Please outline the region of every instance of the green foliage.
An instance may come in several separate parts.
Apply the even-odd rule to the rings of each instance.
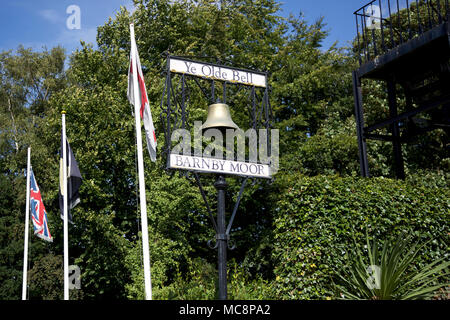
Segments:
[[[153,295],[154,299],[158,299],[169,300],[173,299],[182,300],[210,300],[217,299],[217,274],[215,265],[209,263],[199,258],[192,260],[187,273],[177,272],[172,282],[168,285],[163,286],[155,285],[153,290]],[[228,299],[233,300],[266,300],[271,298],[272,291],[270,282],[258,276],[251,275],[234,260],[228,262]],[[143,295],[138,298],[143,298]]]
[[[63,280],[63,255],[58,255],[48,254],[35,261],[33,267],[28,272],[29,299],[48,300],[63,300],[63,289],[64,285]],[[70,290],[70,300],[79,300],[83,299],[83,291],[78,289]]]
[[[81,202],[73,211],[74,224],[69,229],[70,263],[80,266],[82,292],[72,292],[74,298],[93,299],[142,299],[144,294],[137,190],[134,117],[126,96],[129,61],[129,23],[134,22],[140,56],[156,129],[159,151],[164,141],[159,105],[164,84],[165,52],[269,72],[270,96],[275,128],[280,129],[281,151],[281,170],[274,183],[261,180],[246,185],[231,235],[238,248],[230,253],[229,276],[229,296],[235,299],[324,298],[334,295],[329,285],[334,274],[331,267],[343,264],[343,254],[349,245],[350,221],[356,229],[358,239],[366,225],[376,226],[381,236],[407,229],[424,239],[437,238],[420,254],[425,262],[446,255],[445,236],[448,225],[448,173],[433,174],[426,168],[448,168],[448,157],[440,154],[428,164],[425,155],[412,148],[405,151],[408,167],[412,173],[422,166],[425,170],[403,182],[380,179],[366,180],[320,176],[311,179],[304,176],[324,175],[355,176],[359,171],[352,91],[351,72],[356,66],[354,55],[342,48],[322,49],[321,42],[328,35],[323,18],[309,24],[301,14],[287,19],[278,16],[279,3],[273,0],[225,1],[221,12],[215,1],[135,0],[136,9],[132,14],[124,8],[97,30],[98,50],[82,42],[82,48],[71,55],[68,70],[64,70],[65,52],[59,47],[39,53],[21,47],[15,52],[0,52],[0,299],[20,298],[24,229],[26,148],[32,146],[32,164],[43,196],[54,241],[51,245],[30,237],[30,293],[33,299],[57,299],[61,297],[62,230],[58,200],[61,111],[66,111],[67,135],[82,173]],[[196,186],[183,176],[167,174],[160,152],[156,166],[144,154],[152,277],[155,299],[216,299],[216,255],[205,245],[214,235],[202,198]],[[389,175],[391,145],[375,142],[368,144],[370,166],[373,174]],[[248,128],[248,96],[230,87],[230,101],[233,117],[240,127]],[[385,94],[380,84],[372,83],[368,88],[374,93],[366,100],[371,109],[368,116],[374,119],[385,111]],[[205,120],[207,103],[194,85],[190,92],[189,121]],[[232,212],[240,186],[239,179],[229,178],[226,213]],[[211,176],[202,177],[207,197],[212,205],[216,200]],[[437,150],[446,136],[440,132],[430,138],[430,148]],[[61,280],[40,282],[39,272],[45,272]]]
[[[222,12],[210,1],[191,2],[137,1],[137,10],[131,15],[124,9],[98,30],[99,52],[86,47],[71,58],[71,69],[68,77],[71,81],[71,87],[55,99],[55,128],[62,103],[67,105],[68,118],[81,134],[74,132],[69,134],[73,141],[93,132],[82,133],[89,123],[96,122],[96,139],[87,145],[79,140],[77,148],[83,156],[84,169],[89,171],[96,189],[87,186],[84,192],[91,193],[93,201],[85,206],[104,208],[113,194],[117,202],[136,205],[134,190],[118,188],[118,185],[133,186],[132,172],[134,158],[129,153],[129,145],[133,145],[132,117],[125,119],[120,115],[131,113],[125,95],[129,45],[128,24],[135,21],[138,46],[148,88],[149,98],[153,110],[157,110],[164,81],[161,69],[165,62],[162,53],[169,48],[172,54],[209,57],[213,56],[232,65],[271,71],[274,85],[272,97],[277,119],[288,119],[298,112],[311,121],[310,128],[317,127],[317,122],[326,116],[322,106],[331,105],[344,119],[349,113],[336,101],[341,101],[341,87],[351,93],[347,64],[341,51],[334,48],[323,55],[319,45],[326,35],[322,21],[309,26],[301,17],[285,20],[275,15],[278,5],[275,1],[253,1],[227,2]],[[151,199],[149,206],[150,241],[160,244],[151,251],[152,270],[157,286],[171,286],[177,278],[177,270],[186,275],[194,257],[202,256],[213,262],[213,257],[205,247],[205,242],[213,236],[207,216],[197,189],[176,176],[168,180],[163,171],[146,162]],[[243,260],[248,247],[260,243],[251,240],[264,238],[271,221],[264,200],[268,196],[260,184],[244,192],[236,224],[243,230],[236,233],[237,248],[236,257]],[[136,224],[125,229],[134,249],[126,256],[132,260],[129,270],[132,281],[126,285],[127,297],[139,298],[142,293],[141,268],[139,264],[139,241],[136,237]],[[122,126],[114,142],[123,152],[111,153],[111,150],[101,150],[101,146],[111,144],[111,125],[100,125],[105,122],[104,104],[108,106],[108,117],[118,114],[118,119],[111,118],[108,122]],[[206,114],[198,92],[191,90],[190,120],[205,118]],[[112,172],[116,178],[113,184],[111,179],[101,175],[113,169],[117,160],[108,161],[108,157],[120,153],[123,164],[118,171]],[[130,206],[115,211],[115,225],[127,219],[134,208]],[[246,119],[244,103],[236,98],[233,118]],[[280,125],[287,134],[300,127],[291,123]],[[291,153],[295,148],[287,144],[297,139],[286,136],[286,152]],[[257,256],[267,260],[268,251],[255,249]],[[230,195],[238,192],[239,184],[230,182]],[[292,86],[292,80],[298,73],[303,77],[297,86]],[[304,66],[297,72],[285,67],[288,59],[291,66]],[[257,269],[270,274],[268,266],[258,263]],[[321,113],[316,117],[306,109],[310,105]],[[155,116],[156,132],[162,132],[162,125]],[[289,95],[296,98],[285,108],[277,107],[285,105]],[[159,145],[163,144],[163,136],[158,134]],[[246,266],[251,270],[255,264],[250,262]],[[113,188],[126,191],[119,195]],[[127,177],[120,178],[118,174],[127,173]],[[327,76],[336,73],[334,80]],[[299,105],[302,96],[307,99]],[[208,195],[215,192],[207,188]],[[289,92],[282,86],[290,86]],[[106,191],[107,197],[101,196]]]
[[[446,257],[438,259],[418,270],[413,269],[417,255],[421,248],[417,244],[410,241],[412,237],[405,234],[401,234],[395,242],[385,241],[380,252],[375,238],[371,245],[367,235],[366,247],[369,255],[367,260],[359,247],[355,242],[354,251],[349,253],[345,270],[336,270],[341,280],[342,285],[337,286],[343,299],[401,300],[418,299],[425,299],[433,297],[436,291],[449,285],[442,282],[442,278],[448,277],[450,263]]]
[[[160,287],[156,287],[154,291],[154,299],[183,300],[209,300],[216,299],[217,285],[216,287],[217,278],[215,266],[201,259],[193,259],[190,263],[187,272],[182,272],[180,271],[176,272],[175,276],[172,282],[168,285]]]
[[[275,299],[273,293],[272,282],[262,277],[261,274],[252,274],[247,271],[243,267],[238,265],[235,260],[229,263],[228,269],[229,283],[228,287],[229,293],[229,299],[236,300],[264,300]]]
[[[300,168],[299,171],[312,176],[319,174],[323,174],[356,175],[359,173],[358,148],[356,137],[353,132],[355,125],[355,121],[350,118],[344,123],[335,124],[331,121],[325,121],[322,127],[317,134],[306,140],[301,146],[297,154],[297,161],[292,161],[293,159],[288,158],[291,162],[290,165],[293,170],[295,167]]]
[[[422,242],[430,241],[427,245],[421,248],[414,266],[419,267],[448,255],[448,227],[450,207],[449,197],[450,193],[448,188],[427,187],[418,183],[403,182],[382,178],[371,179],[351,178],[343,178],[328,176],[306,177],[299,175],[280,176],[276,183],[278,188],[275,209],[273,254],[276,282],[275,288],[277,297],[285,299],[323,299],[327,297],[336,297],[335,292],[331,286],[332,281],[337,278],[336,270],[343,270],[347,263],[346,256],[354,245],[353,238],[358,243],[364,240],[364,230],[368,230],[371,235],[378,238],[391,239],[404,232],[409,233]]]
[[[16,296],[19,297],[21,290],[22,269],[23,263],[19,263],[23,260],[23,237],[24,223],[19,222],[23,214],[16,208],[22,208],[18,202],[13,192],[14,188],[12,179],[4,174],[0,174],[0,203],[2,204],[0,207],[0,281],[2,290],[0,292],[0,300],[7,300],[12,299]],[[20,181],[26,184],[24,178]],[[20,199],[24,201],[23,195]]]
[[[64,63],[65,57],[63,48],[58,47],[38,53],[20,46],[15,52],[0,52],[0,244],[0,285],[2,289],[0,293],[0,299],[19,299],[21,295],[22,282],[24,221],[26,192],[26,180],[24,176],[27,159],[27,147],[32,146],[32,164],[48,212],[49,224],[53,226],[59,217],[59,211],[48,210],[53,208],[49,204],[50,188],[49,177],[54,176],[54,172],[48,162],[50,157],[47,147],[42,139],[43,132],[41,128],[45,123],[44,116],[48,109],[48,100],[65,85]],[[29,253],[30,269],[46,254],[55,253],[55,245],[46,246],[40,239],[36,241],[36,237],[30,236]],[[41,296],[50,297],[43,291]],[[52,234],[56,231],[52,228]]]
[[[60,255],[56,256],[52,255],[46,255],[34,263],[34,266],[28,271],[29,277],[29,299],[55,300],[63,298],[63,290],[60,290],[64,287],[63,266],[63,257]]]

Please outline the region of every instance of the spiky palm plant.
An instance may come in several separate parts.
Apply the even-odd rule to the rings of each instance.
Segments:
[[[355,253],[348,258],[348,266],[344,272],[338,275],[343,282],[337,286],[343,299],[360,300],[393,300],[426,299],[432,297],[434,292],[441,288],[449,286],[448,279],[450,262],[447,257],[439,259],[418,270],[414,266],[418,253],[424,245],[420,246],[416,243],[411,243],[411,237],[401,235],[396,242],[385,241],[380,252],[375,241],[371,244],[367,235],[368,259],[364,259],[363,254],[355,242]]]

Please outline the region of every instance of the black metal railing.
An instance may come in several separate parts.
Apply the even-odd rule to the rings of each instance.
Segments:
[[[367,62],[406,42],[417,37],[449,20],[450,14],[449,0],[374,0],[354,12],[356,22],[357,36],[353,44],[356,51],[359,55],[359,60],[360,64]]]

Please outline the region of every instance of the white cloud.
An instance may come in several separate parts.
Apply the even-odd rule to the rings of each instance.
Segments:
[[[33,12],[42,20],[43,28],[50,27],[52,30],[45,35],[46,41],[42,40],[40,41],[39,37],[34,41],[30,41],[23,43],[25,47],[31,47],[35,50],[41,51],[43,47],[50,48],[60,45],[66,49],[66,54],[70,55],[75,50],[80,47],[80,40],[92,44],[94,48],[97,48],[96,35],[97,37],[97,26],[92,26],[103,22],[92,21],[93,17],[98,18],[92,14],[89,16],[91,20],[86,21],[88,15],[82,16],[81,25],[81,29],[68,29],[66,21],[67,22],[69,15],[65,10],[48,9],[37,10]],[[121,6],[124,6],[132,14],[136,9],[133,0],[118,0]],[[111,16],[117,13],[119,9],[110,10],[114,7],[109,8],[106,6],[104,12],[98,12],[98,15]],[[89,10],[89,6],[85,5],[80,9]]]
[[[55,24],[61,23],[65,21],[65,18],[55,10],[51,9],[46,9],[38,11],[39,16],[40,16],[49,22]]]
[[[91,28],[83,28],[79,30],[70,30],[66,28],[62,28],[58,34],[53,40],[49,41],[41,41],[27,42],[23,43],[25,48],[31,48],[36,51],[40,51],[44,48],[50,49],[59,45],[66,49],[66,54],[69,55],[78,48],[80,48],[80,40],[83,40],[84,42],[92,44],[94,48],[97,48],[96,38],[97,32],[96,26]]]
[[[136,12],[136,8],[134,4],[133,0],[126,0],[124,6],[127,10],[128,12],[133,13],[134,13],[135,10]]]
[[[46,21],[52,24],[59,25],[56,37],[50,41],[44,43],[38,42],[28,43],[28,45],[34,48],[41,48],[45,46],[49,48],[59,45],[67,49],[67,54],[69,54],[78,47],[80,46],[80,39],[88,43],[92,43],[96,48],[96,42],[97,28],[95,27],[85,28],[82,23],[80,29],[69,30],[66,25],[66,21],[68,16],[53,9],[46,9],[38,11],[38,15]]]
[[[73,48],[73,50],[80,45],[80,40],[83,40],[84,42],[93,44],[95,49],[97,45],[96,43],[97,29],[96,27],[86,28],[82,28],[78,30],[74,29],[75,30],[70,30],[66,28],[59,33],[58,37],[55,41],[55,45],[60,45],[70,50]],[[72,52],[67,52],[68,55]]]

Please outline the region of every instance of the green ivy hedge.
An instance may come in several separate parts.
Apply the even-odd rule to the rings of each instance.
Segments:
[[[274,296],[280,299],[334,299],[339,298],[333,284],[337,273],[345,266],[345,256],[354,245],[353,239],[364,245],[367,230],[370,236],[382,240],[395,237],[403,231],[413,234],[416,241],[425,242],[431,240],[423,249],[417,259],[416,267],[449,254],[450,190],[445,176],[431,177],[427,180],[413,178],[407,181],[399,181],[383,178],[375,178],[367,179],[351,177],[346,178],[325,176],[309,177],[298,175],[282,175],[278,175],[274,188],[278,188],[274,200],[274,231],[273,256],[275,280],[273,284]]]

